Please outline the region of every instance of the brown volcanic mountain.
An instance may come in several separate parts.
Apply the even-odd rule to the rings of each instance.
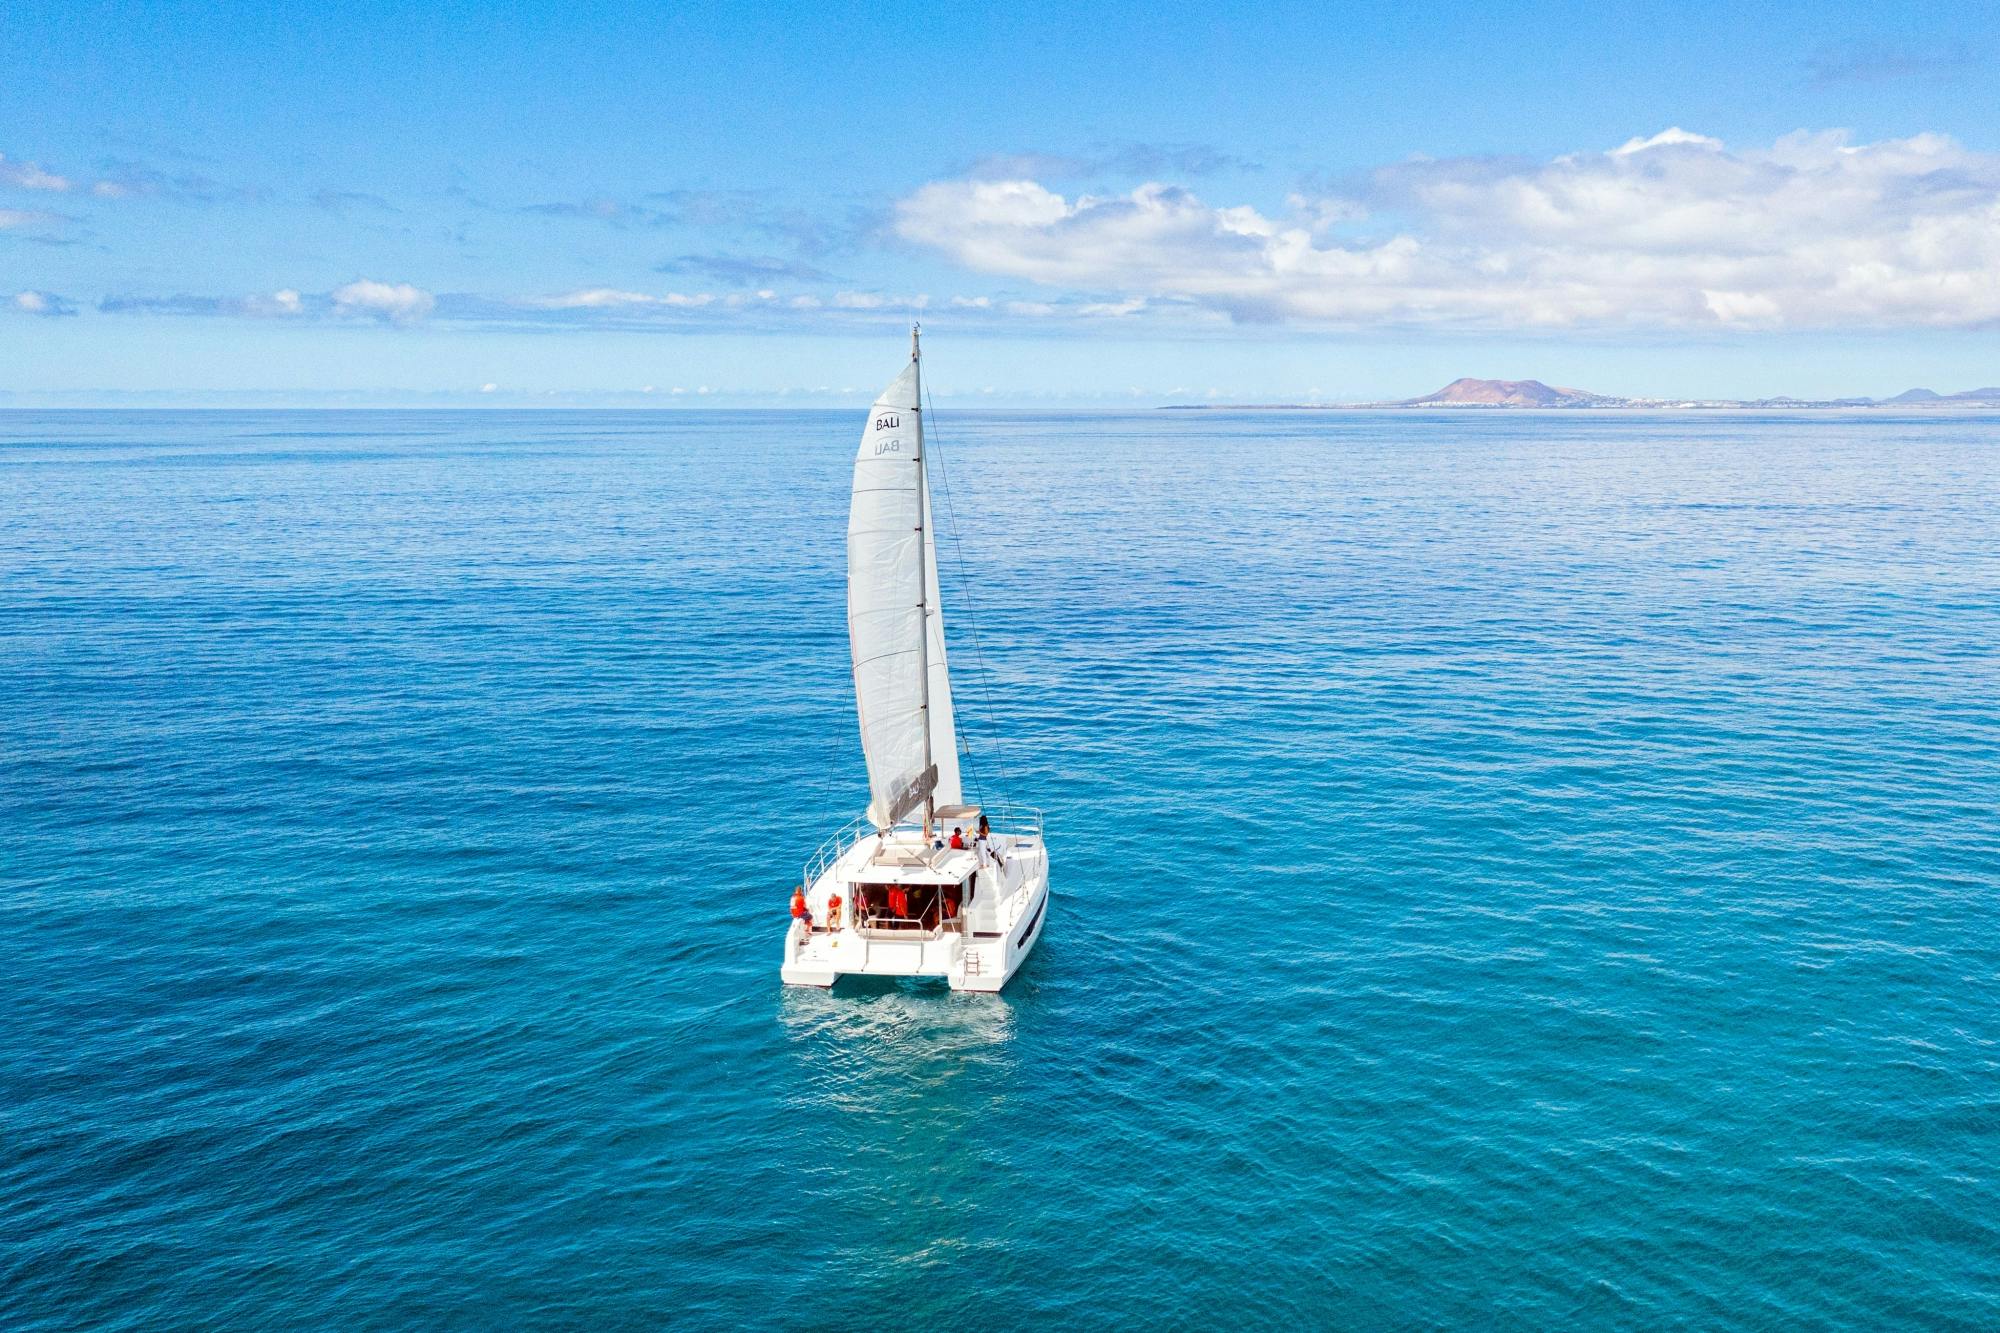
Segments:
[[[1460,378],[1430,395],[1405,401],[1400,405],[1414,407],[1433,406],[1560,407],[1592,406],[1616,404],[1622,400],[1581,390],[1549,386],[1537,380],[1512,381]]]

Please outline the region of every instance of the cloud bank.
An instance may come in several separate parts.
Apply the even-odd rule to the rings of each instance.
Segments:
[[[289,289],[253,296],[119,295],[97,301],[99,312],[366,321],[392,326],[793,329],[883,327],[927,310],[962,326],[1058,328],[1105,324],[1171,330],[1236,322],[1332,329],[1625,332],[1978,329],[2000,326],[2000,155],[1973,151],[1939,134],[1858,144],[1839,132],[1793,134],[1752,150],[1675,127],[1601,150],[1541,160],[1498,158],[1413,159],[1339,185],[1301,188],[1277,208],[1212,202],[1181,186],[1155,181],[1127,190],[1067,195],[1034,178],[970,176],[926,183],[896,202],[887,225],[901,244],[931,251],[988,280],[986,291],[924,293],[890,286],[836,288],[828,273],[802,261],[753,252],[693,252],[647,267],[713,279],[723,290],[655,291],[622,283],[543,293],[443,293],[365,277],[316,294]],[[753,229],[776,224],[763,200],[706,196],[673,201],[674,208],[717,207]],[[68,219],[44,211],[0,211],[0,229],[47,240]]]
[[[229,297],[182,295],[165,296],[127,295],[106,296],[97,307],[103,313],[287,319],[308,317],[361,319],[401,326],[417,324],[430,315],[438,303],[434,294],[407,283],[392,284],[361,278],[323,294],[303,294],[295,289],[281,289],[271,293]]]
[[[610,287],[594,287],[540,295],[435,294],[410,284],[361,279],[321,294],[289,289],[245,296],[120,294],[103,297],[95,308],[106,315],[179,316],[265,320],[368,321],[402,329],[430,323],[485,328],[572,327],[666,331],[721,328],[772,330],[823,326],[830,320],[864,324],[897,324],[933,305],[930,295],[845,291],[825,295],[786,294],[767,287],[749,292],[676,291],[650,292]],[[968,312],[999,308],[984,298],[952,302]]]
[[[1854,145],[1843,132],[1789,134],[1768,148],[1743,150],[1676,128],[1611,149],[1538,161],[1481,158],[1412,161],[1377,171],[1354,188],[1297,193],[1276,217],[1251,206],[1214,206],[1181,187],[1153,182],[1124,194],[1063,196],[1032,179],[970,178],[929,183],[898,202],[895,233],[968,269],[1119,303],[1178,306],[1242,321],[1521,330],[1745,328],[1764,329],[1978,328],[2000,323],[2000,155],[1971,151],[1940,134]]]
[[[92,182],[48,170],[36,162],[10,158],[0,153],[0,188],[92,196],[101,199],[113,200],[136,196],[161,196],[202,203],[241,202],[262,198],[262,191],[228,186],[198,174],[169,174],[138,162],[113,160],[102,163],[107,174]]]

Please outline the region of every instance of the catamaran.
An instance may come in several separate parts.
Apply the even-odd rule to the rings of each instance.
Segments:
[[[789,985],[828,987],[842,975],[941,977],[955,990],[999,991],[1017,971],[1042,930],[1049,895],[1047,855],[1039,810],[967,803],[964,797],[940,602],[937,552],[925,455],[918,331],[913,329],[909,363],[872,406],[855,462],[848,532],[848,625],[859,721],[870,791],[868,810],[828,839],[808,861],[793,897],[780,977]]]

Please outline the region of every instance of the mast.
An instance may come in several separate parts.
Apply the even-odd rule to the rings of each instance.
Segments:
[[[927,545],[927,528],[930,520],[928,491],[924,457],[925,449],[922,419],[922,393],[919,337],[921,324],[913,323],[911,356],[913,365],[918,439],[917,457],[918,525],[917,534],[920,641],[919,660],[921,688],[920,703],[923,725],[923,775],[932,775],[934,764],[931,741],[928,649],[929,627]],[[924,826],[926,851],[931,838],[935,814],[935,781],[926,783]]]

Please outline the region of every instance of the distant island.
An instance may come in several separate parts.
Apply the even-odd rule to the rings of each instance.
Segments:
[[[1844,409],[1849,408],[2000,409],[2000,387],[1988,387],[1947,394],[1916,387],[1888,399],[1850,398],[1811,400],[1784,396],[1751,400],[1626,398],[1573,388],[1551,386],[1538,380],[1495,380],[1460,377],[1432,394],[1405,400],[1352,403],[1174,404],[1162,410],[1313,410],[1448,409]]]

